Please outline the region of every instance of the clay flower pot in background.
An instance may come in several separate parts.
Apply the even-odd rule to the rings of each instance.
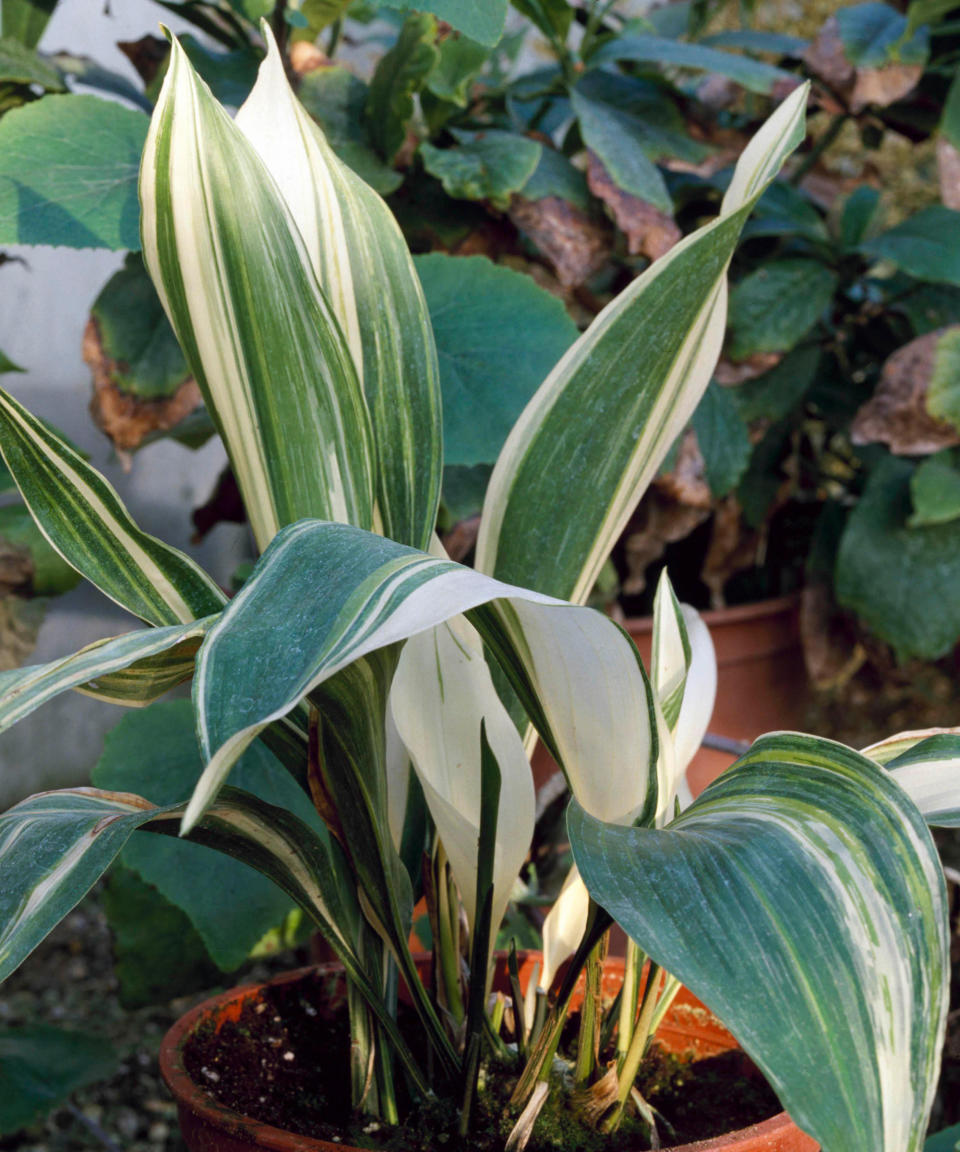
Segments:
[[[235,988],[201,1003],[178,1020],[165,1036],[160,1049],[160,1071],[176,1101],[182,1135],[190,1152],[357,1152],[351,1145],[298,1135],[252,1119],[217,1101],[204,1086],[197,1084],[188,1071],[184,1053],[200,1028],[219,1030],[224,1024],[238,1020],[245,1006],[263,999],[265,990],[319,977],[328,978],[340,972],[338,965],[330,964],[291,972],[265,984]],[[736,1049],[736,1041],[710,1012],[685,989],[681,990],[656,1038],[671,1053],[693,1052],[700,1059]],[[662,1150],[666,1152],[817,1152],[818,1145],[795,1126],[786,1113],[780,1113],[760,1123],[704,1141]],[[604,972],[604,992],[613,997],[622,979],[623,960],[611,957]],[[521,982],[525,985],[540,954],[529,952],[519,956]],[[499,958],[494,984],[506,986],[506,962]],[[430,960],[425,957],[417,963],[423,976],[428,976]],[[582,995],[579,988],[572,1001],[575,1008]]]

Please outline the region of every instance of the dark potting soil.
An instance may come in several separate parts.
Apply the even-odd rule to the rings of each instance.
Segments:
[[[400,1129],[355,1116],[350,1112],[349,1038],[342,986],[335,977],[319,976],[266,988],[261,997],[248,999],[237,1019],[199,1029],[186,1047],[185,1062],[192,1079],[220,1101],[248,1117],[297,1134],[385,1152],[434,1152],[447,1146],[460,1152],[500,1152],[518,1113],[507,1106],[518,1070],[485,1066],[470,1139],[464,1140],[457,1134],[457,1115],[451,1105],[435,1101],[410,1108]],[[679,1144],[714,1136],[759,1122],[781,1110],[775,1095],[740,1051],[697,1061],[664,1053],[655,1044],[638,1078],[638,1089],[666,1122],[658,1121],[662,1143]],[[544,1106],[527,1149],[533,1152],[631,1152],[650,1147],[646,1126],[632,1111],[617,1134],[608,1137],[582,1125],[559,1092]]]

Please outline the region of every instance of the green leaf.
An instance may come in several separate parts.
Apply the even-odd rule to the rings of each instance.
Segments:
[[[795,1122],[825,1148],[853,1152],[912,1152],[921,1148],[934,1095],[948,1000],[948,950],[945,890],[935,846],[914,804],[884,770],[848,748],[811,737],[779,734],[763,737],[666,830],[603,825],[571,804],[568,829],[576,863],[591,894],[655,960],[683,982],[721,1018],[762,1071]],[[785,1033],[803,1040],[784,1045]]]
[[[491,47],[497,44],[503,32],[509,0],[451,0],[382,0],[386,7],[404,10],[419,9],[434,13],[438,18],[447,22],[476,41]]]
[[[960,1147],[960,1124],[957,1124],[930,1137],[923,1147],[923,1152],[956,1152]],[[953,7],[952,0],[950,6]]]
[[[741,419],[748,424],[760,419],[775,423],[781,421],[797,409],[816,377],[820,358],[820,348],[813,346],[796,348],[770,371],[729,389],[729,393],[739,409]]]
[[[235,971],[265,934],[280,924],[291,909],[290,900],[271,881],[244,864],[203,846],[145,834],[135,834],[121,852],[119,862],[185,914],[215,964],[223,971]],[[113,792],[135,793],[160,806],[186,802],[203,768],[189,701],[164,701],[125,716],[106,738],[103,753],[91,775],[93,786]],[[262,744],[253,744],[234,770],[233,785],[289,811],[321,837],[327,837],[308,798]],[[197,876],[204,876],[204,884],[197,884]]]
[[[767,263],[737,283],[731,293],[729,322],[731,337],[729,351],[732,358],[740,360],[759,352],[783,352],[791,350],[824,314],[831,305],[838,283],[836,275],[818,260],[790,258]]]
[[[0,23],[0,35],[17,40],[28,48],[35,48],[40,40],[58,0],[2,0],[2,23]]]
[[[840,241],[847,250],[854,250],[867,240],[870,228],[875,219],[880,200],[880,190],[867,185],[862,185],[853,191],[844,201],[840,221]]]
[[[897,742],[897,737],[866,750],[864,754],[881,762],[916,804],[929,824],[940,827],[960,827],[960,737],[955,732],[941,732],[924,739],[924,733],[905,734],[915,738],[898,755],[878,757],[876,752],[886,746],[890,751]]]
[[[805,195],[783,180],[772,183],[756,206],[754,215],[744,228],[744,237],[770,236],[777,237],[795,235],[819,244],[827,243],[829,238],[823,217]]]
[[[94,302],[90,313],[96,324],[104,354],[112,361],[111,380],[123,392],[146,399],[164,398],[173,395],[189,376],[189,370],[139,253],[130,253],[123,268],[112,276]]]
[[[9,1135],[36,1122],[54,1107],[64,1102],[78,1089],[111,1077],[117,1069],[119,1057],[107,1040],[83,1033],[41,1025],[31,1025],[26,1027],[0,1029],[0,1135]]]
[[[960,636],[960,605],[954,591],[960,578],[960,523],[954,521],[936,526],[915,528],[907,526],[911,511],[910,481],[914,465],[896,457],[886,457],[872,473],[861,500],[851,513],[838,555],[835,586],[838,603],[855,611],[880,638],[892,644],[902,658],[936,659],[949,653]]]
[[[749,464],[752,448],[747,428],[740,414],[739,408],[730,388],[722,387],[713,382],[707,389],[693,416],[692,424],[697,436],[697,442],[704,460],[707,480],[712,494],[717,497],[725,496],[735,488],[744,474]]]
[[[945,100],[940,126],[940,133],[956,148],[960,148],[960,70],[954,76]]]
[[[41,244],[79,248],[97,247],[137,250],[140,246],[136,182],[148,121],[144,114],[89,95],[53,95],[7,113],[0,123],[0,243]]]
[[[121,97],[150,114],[154,105],[141,88],[134,85],[126,76],[105,67],[90,57],[65,51],[59,51],[47,57],[64,76],[81,86]]]
[[[6,83],[38,86],[49,92],[65,92],[65,85],[59,70],[44,57],[18,40],[4,35],[0,40],[0,83]]]
[[[573,10],[567,0],[512,0],[513,6],[531,21],[549,38],[565,44],[573,19]]]
[[[929,53],[929,34],[927,28],[917,28],[911,33],[908,29],[908,19],[890,5],[872,0],[870,2],[839,9],[837,15],[838,30],[846,58],[857,68],[878,68],[889,62],[908,64],[924,64]]]
[[[0,375],[13,372],[21,373],[25,370],[13,361],[0,349]]]
[[[908,526],[912,528],[949,522],[960,517],[960,454],[951,449],[946,449],[922,461],[917,467],[910,479],[910,487],[913,512],[908,521]]]
[[[301,80],[297,93],[303,105],[322,129],[330,145],[339,157],[363,180],[381,195],[388,195],[399,187],[403,177],[383,162],[372,148],[364,119],[369,90],[367,86],[344,67],[333,65],[308,72]]]
[[[112,599],[142,619],[153,624],[185,623],[217,611],[226,598],[215,583],[190,558],[137,528],[111,485],[59,436],[0,389],[0,450],[33,516],[47,539],[65,560]]]
[[[225,442],[257,542],[264,548],[280,526],[311,514],[370,526],[374,517],[374,451],[367,408],[348,346],[319,284],[295,223],[275,183],[254,148],[197,77],[176,40],[144,155],[140,192],[143,209],[144,258],[190,366]]]
[[[496,130],[473,132],[453,130],[456,146],[442,149],[428,143],[421,144],[420,151],[426,170],[439,179],[449,196],[469,200],[488,200],[496,207],[506,209],[512,195],[522,189],[536,170],[543,148],[538,142],[512,133]]]
[[[558,197],[587,212],[591,209],[591,198],[585,175],[562,153],[550,147],[542,147],[536,169],[521,190],[524,200],[533,201],[550,197]]]
[[[926,394],[926,406],[930,414],[951,424],[960,430],[960,325],[949,329],[936,341],[933,368]]]
[[[227,52],[210,50],[192,35],[184,34],[180,39],[183,48],[195,69],[210,88],[217,100],[228,106],[237,107],[247,98],[254,84],[262,55],[249,45]]]
[[[434,528],[439,494],[442,455],[439,370],[426,302],[402,233],[385,203],[338,159],[289,88],[279,52],[268,32],[269,54],[253,94],[235,121],[259,153],[287,201],[323,291],[345,335],[371,417],[376,459],[376,496],[383,533],[401,542],[427,548]]]
[[[435,44],[437,30],[436,21],[431,15],[415,14],[406,19],[396,43],[379,61],[370,84],[366,110],[366,122],[371,141],[384,160],[391,162],[406,137],[407,126],[413,115],[415,94],[420,91],[440,57]]]
[[[769,31],[747,28],[739,28],[724,31],[701,37],[699,43],[712,48],[734,48],[757,54],[767,53],[773,55],[801,58],[810,41],[791,35]]]
[[[442,495],[443,507],[446,511],[451,525],[480,513],[492,470],[490,466],[480,465],[469,467],[452,465],[444,467]]]
[[[932,205],[861,245],[860,251],[870,259],[889,261],[919,280],[960,286],[960,213],[939,205]]]
[[[438,45],[439,56],[426,81],[426,86],[436,97],[450,102],[461,108],[466,108],[473,81],[481,71],[489,56],[489,49],[465,36],[449,36]]]
[[[443,440],[446,465],[493,464],[516,419],[545,376],[576,339],[577,331],[561,302],[534,283],[531,278],[493,264],[484,257],[456,258],[437,253],[414,259],[428,305],[439,357],[444,419]]]
[[[805,89],[791,96],[752,140],[736,169],[719,218],[687,237],[640,276],[607,307],[558,364],[526,408],[499,457],[488,491],[477,547],[476,567],[517,585],[536,588],[577,601],[586,600],[609,553],[673,442],[688,422],[710,380],[719,355],[726,318],[726,272],[743,223],[788,154],[802,138]]]
[[[50,545],[40,531],[26,507],[20,504],[0,506],[0,539],[15,547],[24,549],[29,553],[33,570],[30,581],[31,594],[38,596],[54,596],[64,593],[77,584],[80,578],[76,571],[62,560],[60,556]]]
[[[778,86],[795,85],[798,79],[791,73],[762,62],[702,45],[645,34],[625,34],[606,41],[589,56],[589,66],[595,67],[614,62],[632,61],[657,65],[671,65],[714,73],[724,76],[750,91],[768,95]]]

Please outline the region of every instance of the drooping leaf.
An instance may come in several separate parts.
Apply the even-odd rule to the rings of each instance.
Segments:
[[[881,233],[861,245],[861,251],[870,258],[889,261],[919,280],[960,286],[960,213],[940,205],[934,205],[920,211],[892,228]]]
[[[506,208],[512,195],[522,189],[533,174],[538,164],[542,149],[539,143],[526,137],[495,129],[481,132],[473,132],[457,129],[452,132],[458,143],[450,148],[440,148],[428,143],[422,144],[420,151],[426,170],[441,181],[447,194],[454,198],[472,200],[489,200],[495,207]]]
[[[65,85],[61,74],[57,68],[33,49],[27,47],[18,40],[4,35],[0,40],[0,83],[6,83],[38,86],[49,92],[65,92]]]
[[[2,9],[0,13],[0,35],[17,40],[29,48],[35,48],[40,40],[58,0],[3,0]]]
[[[144,153],[140,185],[145,261],[189,364],[223,436],[258,544],[264,548],[280,526],[312,513],[369,526],[373,521],[373,450],[367,409],[348,347],[317,282],[311,263],[286,204],[255,150],[199,80],[176,41]]]
[[[665,455],[696,408],[718,359],[726,317],[726,270],[743,223],[757,199],[802,136],[805,90],[786,100],[748,147],[737,166],[720,218],[685,239],[655,263],[606,308],[554,369],[518,420],[498,460],[487,495],[477,551],[477,568],[511,582],[581,601],[589,594],[603,563]]]
[[[379,61],[371,81],[366,110],[366,121],[372,143],[386,162],[391,162],[405,139],[408,124],[414,112],[414,96],[423,86],[438,60],[438,53],[435,43],[437,30],[435,17],[422,13],[410,15],[404,23],[396,43]]]
[[[922,461],[917,467],[910,479],[910,489],[913,511],[908,520],[908,527],[921,527],[950,522],[960,517],[960,454],[954,449],[945,449]]]
[[[237,122],[276,179],[304,242],[321,286],[347,340],[371,417],[376,460],[377,507],[385,534],[405,544],[427,548],[436,519],[442,464],[439,370],[426,302],[403,236],[387,206],[337,156],[290,90],[276,45],[267,30],[269,54],[252,95],[238,115]]]
[[[6,114],[0,123],[0,243],[57,245],[78,248],[138,249],[140,245],[136,185],[138,168],[149,121],[143,113],[88,95],[52,95]]]
[[[917,808],[885,771],[851,750],[826,741],[786,734],[764,737],[666,829],[606,827],[572,804],[567,823],[576,862],[591,893],[655,961],[667,968],[719,1015],[762,1070],[795,1122],[827,1148],[852,1152],[911,1152],[921,1148],[935,1088],[945,1022],[948,962],[944,887],[936,850]],[[803,1038],[803,1043],[783,1044],[784,1029]]]
[[[215,583],[188,557],[137,528],[111,485],[59,436],[0,389],[0,450],[34,517],[47,539],[65,560],[112,599],[150,624],[185,623],[217,611],[226,598]]]
[[[436,253],[414,258],[423,288],[437,345],[443,401],[444,462],[449,466],[470,466],[493,463],[517,417],[546,375],[577,337],[576,328],[560,302],[525,276],[480,257],[458,258]]]
[[[503,32],[509,0],[484,0],[480,3],[475,0],[384,0],[386,6],[403,10],[417,9],[429,11],[480,43],[490,46],[496,45]]]
[[[829,308],[838,282],[835,274],[818,260],[791,258],[770,262],[741,280],[731,292],[729,321],[731,334],[730,354],[735,360],[744,359],[758,352],[784,352],[792,349]]]

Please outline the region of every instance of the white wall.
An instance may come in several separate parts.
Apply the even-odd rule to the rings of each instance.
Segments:
[[[26,266],[8,264],[0,268],[0,349],[28,371],[5,377],[2,383],[33,411],[61,427],[111,480],[139,523],[150,532],[191,553],[223,584],[247,551],[245,528],[221,524],[198,549],[190,545],[190,510],[206,498],[225,460],[220,443],[212,443],[196,454],[170,442],[153,445],[134,457],[131,472],[125,473],[89,416],[90,374],[81,357],[81,340],[91,301],[122,260],[122,254],[87,250],[6,248],[27,261]],[[0,737],[0,811],[27,794],[46,788],[87,782],[87,773],[101,751],[103,734],[123,712],[72,693],[58,698]],[[148,0],[113,0],[108,9],[103,0],[61,0],[40,46],[47,51],[66,49],[89,55],[136,81],[135,72],[114,43],[157,31],[159,20],[178,28],[170,13]],[[31,664],[53,659],[95,639],[133,628],[135,621],[87,585],[55,602],[48,611]]]

